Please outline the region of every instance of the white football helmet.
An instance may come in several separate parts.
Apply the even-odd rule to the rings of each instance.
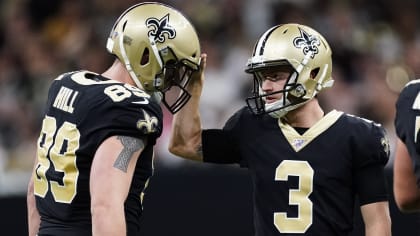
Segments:
[[[185,89],[190,79],[193,72],[199,70],[200,60],[200,46],[197,34],[193,26],[186,17],[177,10],[167,5],[155,2],[144,2],[133,6],[126,10],[116,21],[110,33],[107,44],[108,51],[116,56],[126,67],[136,85],[151,94],[159,93],[162,97],[162,101],[171,113],[175,113],[185,105],[191,96]],[[166,100],[165,93],[175,85],[181,91],[173,103],[169,104]]]
[[[272,117],[279,118],[283,116],[288,112],[301,106],[313,98],[323,89],[333,85],[333,81],[331,77],[332,67],[332,53],[330,47],[324,37],[316,31],[308,26],[297,24],[285,24],[275,26],[264,33],[257,42],[254,48],[252,57],[248,61],[245,72],[254,74],[254,82],[253,95],[246,99],[248,106],[254,114],[262,114],[269,113]],[[293,70],[282,90],[272,92],[267,94],[262,91],[263,72],[266,70],[273,70],[280,66],[290,66]],[[282,98],[275,102],[268,104],[265,103],[265,97],[278,93],[282,93]]]

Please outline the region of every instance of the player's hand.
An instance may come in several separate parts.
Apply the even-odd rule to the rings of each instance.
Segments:
[[[202,53],[200,57],[201,57],[200,63],[200,67],[198,71],[195,71],[193,75],[192,76],[192,81],[193,83],[198,82],[204,82],[204,73],[206,66],[207,55],[206,53]]]

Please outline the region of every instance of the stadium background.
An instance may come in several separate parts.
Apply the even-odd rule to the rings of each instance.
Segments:
[[[323,34],[329,41],[333,50],[335,87],[319,96],[327,110],[335,108],[382,123],[387,130],[391,143],[391,159],[387,166],[389,186],[392,190],[392,169],[395,134],[393,123],[395,101],[402,86],[420,74],[420,2],[415,0],[257,0],[175,0],[162,2],[172,5],[185,13],[196,27],[200,37],[203,51],[208,53],[208,68],[206,74],[206,83],[202,99],[202,115],[204,128],[221,127],[229,115],[244,104],[243,100],[250,88],[251,78],[242,71],[254,44],[262,32],[275,24],[293,22],[308,24]],[[82,68],[101,72],[114,60],[105,50],[106,37],[113,23],[122,11],[138,1],[126,0],[1,0],[0,5],[0,221],[1,235],[26,235],[26,187],[35,155],[35,143],[39,130],[48,84],[60,73]],[[148,190],[143,223],[144,235],[187,235],[252,236],[252,214],[250,180],[247,171],[234,166],[219,166],[186,161],[171,155],[166,150],[171,121],[171,115],[166,113],[164,133],[156,148],[155,175]],[[393,222],[393,234],[399,236],[420,236],[420,214],[400,214],[391,198],[391,211]],[[355,235],[361,235],[363,228],[360,217],[355,222]]]

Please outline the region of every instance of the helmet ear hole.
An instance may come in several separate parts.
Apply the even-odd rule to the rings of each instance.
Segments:
[[[310,75],[311,79],[317,78],[315,77],[318,75],[320,68],[319,67],[314,69],[310,72]]]
[[[147,64],[147,62],[148,64],[150,59],[149,58],[150,53],[148,48],[146,47],[144,50],[141,58],[140,65],[142,65],[142,66]]]

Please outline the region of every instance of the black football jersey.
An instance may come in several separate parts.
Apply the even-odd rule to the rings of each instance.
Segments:
[[[205,130],[202,135],[203,145],[203,157],[205,162],[222,163],[237,163],[249,169],[251,175],[253,190],[255,234],[259,236],[278,235],[298,235],[338,236],[348,235],[352,230],[355,198],[358,194],[361,204],[388,200],[384,171],[384,166],[389,158],[389,146],[383,128],[373,122],[333,110],[301,135],[292,127],[278,119],[266,115],[255,117],[245,108],[235,114],[226,124],[223,130]]]
[[[420,142],[419,138],[420,120],[420,80],[414,80],[407,84],[401,92],[397,101],[396,105],[396,109],[395,126],[397,135],[406,145],[411,158],[412,159],[414,171],[417,179],[417,184],[420,189]]]
[[[117,82],[87,71],[79,71],[64,74],[53,81],[49,91],[45,115],[37,145],[38,164],[34,176],[34,189],[37,207],[41,216],[41,222],[39,235],[58,235],[62,236],[73,235],[83,236],[92,234],[89,186],[90,171],[94,155],[100,144],[110,136],[118,135],[129,136],[147,140],[147,144],[136,164],[134,175],[125,204],[125,211],[128,235],[136,235],[139,230],[139,219],[142,212],[142,200],[144,191],[148,181],[153,173],[153,147],[162,130],[162,112],[159,104],[150,99],[150,96],[143,91],[130,85]]]

